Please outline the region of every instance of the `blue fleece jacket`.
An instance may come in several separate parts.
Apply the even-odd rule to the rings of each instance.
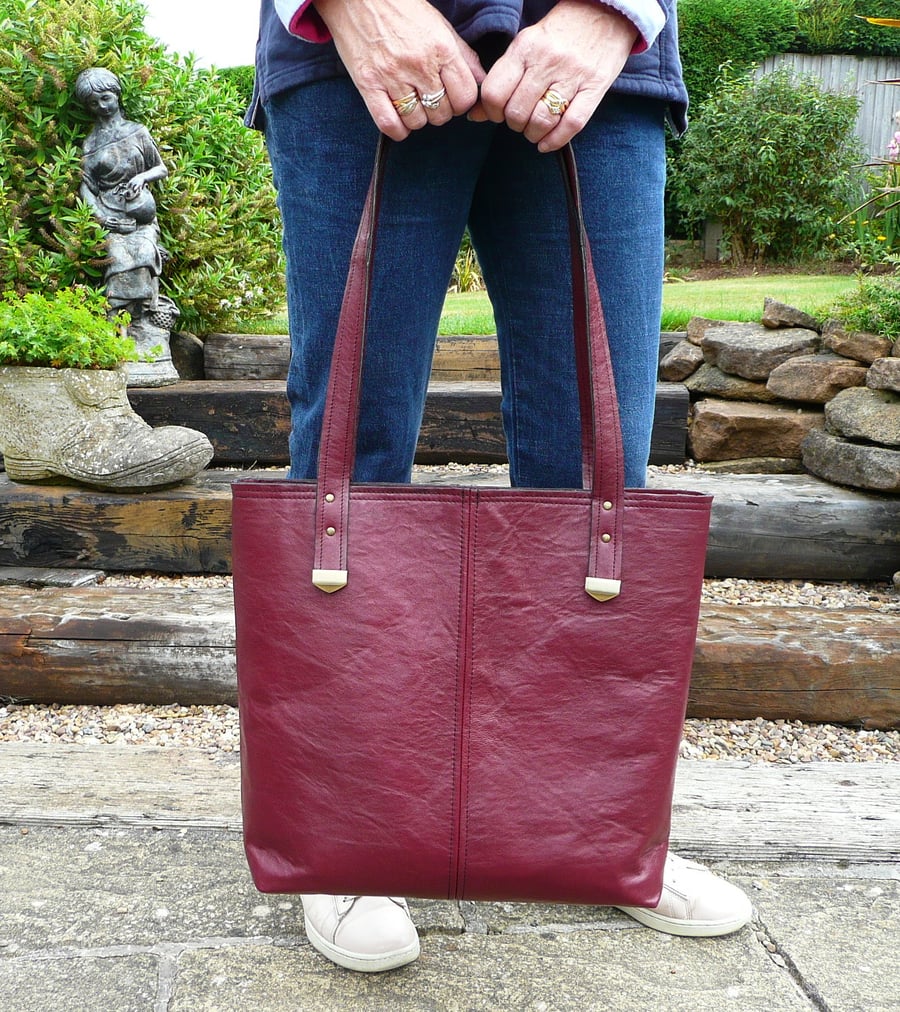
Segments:
[[[256,83],[253,101],[247,117],[248,125],[262,126],[261,104],[273,96],[300,84],[347,74],[332,42],[311,43],[289,33],[276,12],[273,0],[262,0],[256,59]],[[649,48],[630,57],[611,90],[616,93],[660,99],[668,103],[671,122],[676,131],[681,132],[686,124],[687,96],[683,82],[678,47],[676,0],[658,0],[667,20],[660,34]],[[554,5],[554,0],[431,0],[466,42],[475,48],[488,36],[510,40],[523,28],[535,23]]]

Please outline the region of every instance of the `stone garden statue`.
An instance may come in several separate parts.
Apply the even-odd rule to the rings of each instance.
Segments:
[[[83,144],[81,197],[92,209],[99,223],[107,230],[108,263],[104,279],[106,297],[114,314],[126,310],[132,318],[128,331],[143,359],[150,354],[154,360],[128,363],[129,386],[162,386],[179,380],[172,362],[168,338],[179,312],[172,300],[159,292],[159,279],[167,254],[161,245],[155,200],[148,185],[165,178],[168,173],[147,127],[126,120],[120,107],[121,85],[118,78],[107,69],[94,67],[80,73],[75,84],[75,97],[90,113],[96,123]]]

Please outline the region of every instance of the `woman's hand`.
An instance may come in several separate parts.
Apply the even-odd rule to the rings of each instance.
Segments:
[[[380,0],[376,3],[341,0],[316,0],[316,9],[331,32],[339,54],[380,131],[397,141],[405,139],[411,131],[430,123],[438,125],[466,112],[474,105],[484,73],[476,54],[456,33],[444,17],[425,0]],[[408,111],[403,109],[403,99],[408,99]]]
[[[583,128],[622,69],[637,39],[637,29],[624,15],[593,0],[560,0],[541,21],[519,33],[482,82],[480,102],[470,113],[470,118],[477,121],[507,122],[512,129],[521,132],[543,152],[559,150]]]

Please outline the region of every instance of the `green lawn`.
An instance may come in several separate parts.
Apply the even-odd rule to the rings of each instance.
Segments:
[[[814,315],[819,314],[841,293],[855,287],[857,283],[853,275],[771,274],[760,276],[693,281],[673,281],[665,284],[662,330],[683,330],[689,318],[694,316],[743,321],[758,321],[762,312],[764,298],[770,296]],[[492,334],[495,330],[492,308],[485,292],[449,294],[445,302],[439,331],[442,335],[463,334]],[[267,321],[253,324],[255,332],[278,334],[287,332],[286,315],[280,313]]]
[[[485,292],[472,292],[468,293],[447,294],[439,327],[439,335],[467,334],[492,334],[496,332],[491,304]]]
[[[664,285],[662,330],[683,330],[690,317],[696,316],[743,321],[758,321],[762,312],[764,299],[768,296],[815,315],[823,310],[841,293],[856,286],[856,279],[850,275],[819,275],[785,274],[684,282],[674,281]],[[495,332],[490,304],[486,293],[448,294],[440,326],[440,334],[487,334]]]

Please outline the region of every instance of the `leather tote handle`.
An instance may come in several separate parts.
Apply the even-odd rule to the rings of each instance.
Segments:
[[[567,200],[572,267],[575,350],[582,424],[583,485],[590,493],[592,519],[585,591],[600,601],[619,594],[624,504],[624,465],[617,399],[603,315],[582,214],[577,169],[570,145],[559,153]],[[352,254],[333,353],[319,448],[313,584],[331,593],[346,585],[351,481],[355,457],[363,356],[377,226],[389,140],[381,136],[376,155],[375,166]]]

